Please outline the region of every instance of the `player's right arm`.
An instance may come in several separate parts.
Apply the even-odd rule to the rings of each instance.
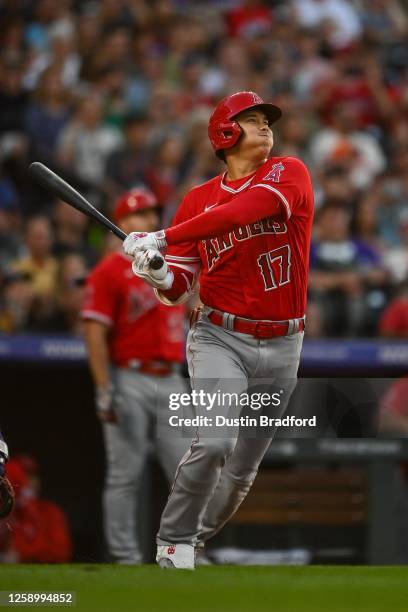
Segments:
[[[110,363],[107,337],[108,333],[108,329],[106,325],[97,321],[91,320],[86,320],[84,327],[85,341],[88,354],[88,361],[95,387],[95,399],[98,417],[102,422],[116,422],[116,417],[113,408],[113,387],[110,379],[109,366]]]
[[[97,388],[107,389],[110,385],[109,366],[109,359],[108,342],[107,338],[109,330],[105,324],[91,319],[87,319],[84,324],[85,341],[87,349],[89,365],[94,382]]]
[[[95,386],[96,394],[95,398],[98,416],[104,422],[115,422],[116,418],[113,409],[113,387],[110,377],[110,360],[108,336],[114,321],[115,297],[112,280],[109,275],[109,271],[100,264],[88,278],[82,314],[84,321],[84,333],[89,365]]]

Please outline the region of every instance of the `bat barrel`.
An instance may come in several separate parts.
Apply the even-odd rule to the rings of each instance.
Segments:
[[[59,176],[42,163],[38,162],[32,162],[29,167],[29,173],[35,181],[52,194],[78,210],[84,214],[98,222],[113,233],[123,241],[127,237],[126,233],[107,218],[70,185]],[[162,256],[158,255],[151,260],[150,267],[156,270],[161,268],[164,264],[164,260]]]

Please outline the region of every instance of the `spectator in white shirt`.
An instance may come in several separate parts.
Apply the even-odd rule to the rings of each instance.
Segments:
[[[360,37],[362,29],[358,13],[352,4],[347,0],[293,0],[293,5],[298,22],[302,27],[314,28],[322,26],[325,23],[329,22],[332,27],[332,31],[329,37],[329,41],[334,49],[339,49],[347,47]]]

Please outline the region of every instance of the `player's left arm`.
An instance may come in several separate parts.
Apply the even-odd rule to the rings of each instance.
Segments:
[[[135,253],[132,268],[134,274],[140,277],[153,287],[157,297],[163,303],[167,305],[175,305],[183,303],[190,297],[194,290],[200,267],[198,262],[198,258],[192,258],[187,255],[174,255],[171,253],[167,253],[164,263],[160,269],[156,270],[150,267],[150,260],[161,253],[156,249],[148,249],[146,250],[139,250]]]
[[[132,267],[134,273],[143,279],[154,288],[156,295],[160,301],[166,305],[175,305],[180,304],[188,300],[194,291],[200,268],[200,257],[196,242],[184,242],[180,244],[172,245],[167,251],[164,265],[158,270],[151,269],[149,264],[151,259],[158,253],[157,248],[138,251],[133,254],[135,258]],[[172,222],[172,226],[176,226],[194,216],[192,210],[193,198],[190,191],[183,199]]]

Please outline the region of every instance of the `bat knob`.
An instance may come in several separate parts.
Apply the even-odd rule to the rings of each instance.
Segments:
[[[152,269],[157,270],[159,269],[163,266],[164,262],[164,258],[159,255],[155,255],[150,262],[149,267]]]

